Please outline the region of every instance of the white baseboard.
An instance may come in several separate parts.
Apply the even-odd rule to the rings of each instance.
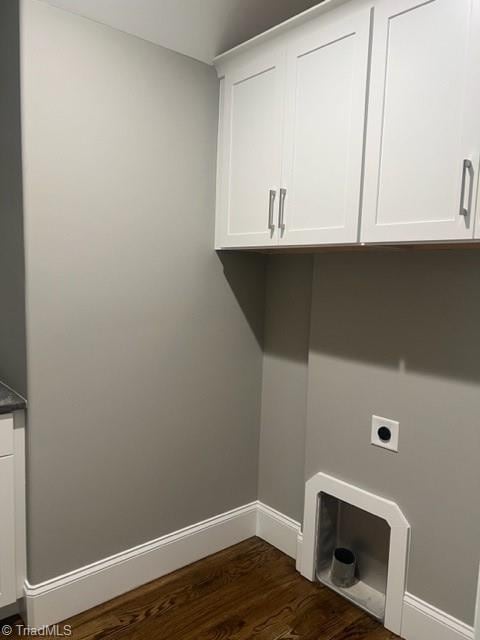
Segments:
[[[51,625],[90,608],[248,538],[257,535],[296,560],[298,568],[302,547],[302,535],[299,523],[259,501],[256,501],[90,565],[37,585],[25,583],[26,623],[33,628]],[[474,629],[406,592],[403,607],[402,636],[405,640],[475,640]]]
[[[244,540],[254,535],[256,531],[257,502],[249,504],[162,537],[61,576],[36,585],[25,583],[26,621],[29,626],[37,628],[57,623],[198,560]]]
[[[402,624],[402,637],[406,640],[474,640],[475,636],[473,628],[414,596],[406,592],[404,602]]]
[[[407,640],[474,640],[475,636],[473,628],[406,592],[404,597],[402,623],[402,639]],[[258,501],[257,524],[257,535],[290,556],[296,559],[297,570],[299,570],[302,550],[303,537],[299,523]]]
[[[259,501],[257,504],[257,522],[256,535],[277,548],[292,558],[296,559],[297,555],[297,541],[300,531],[300,524],[294,520],[284,515]]]

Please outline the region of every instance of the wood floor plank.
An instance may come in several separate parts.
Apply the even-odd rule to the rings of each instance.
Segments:
[[[170,574],[166,575],[135,590],[127,593],[79,615],[72,619],[75,625],[79,625],[89,620],[114,609],[118,611],[124,606],[132,605],[142,607],[148,607],[150,602],[156,602],[163,592],[169,596],[179,591],[184,587],[189,588],[200,588],[207,585],[216,579],[228,581],[230,577],[234,579],[235,575],[242,570],[249,572],[249,563],[267,563],[283,554],[272,547],[266,548],[262,541],[256,538],[251,538],[247,546],[243,543],[231,547]]]
[[[273,563],[255,565],[248,563],[248,572],[236,571],[235,580],[219,580],[217,584],[208,581],[206,585],[193,585],[186,598],[180,598],[173,607],[169,607],[161,612],[161,626],[156,610],[150,610],[143,621],[143,628],[148,637],[157,640],[174,640],[178,637],[184,640],[191,637],[199,637],[200,633],[218,618],[219,612],[232,609],[241,601],[248,605],[258,598],[258,593],[267,593],[277,588],[284,579],[292,580],[291,569],[290,565],[282,558]],[[136,625],[138,611],[128,611],[119,618],[122,626],[126,623]],[[113,635],[112,640],[118,640],[123,635]],[[228,573],[228,566],[224,569]],[[163,593],[162,598],[167,596]]]
[[[181,585],[181,593],[162,590],[158,602],[146,612],[143,603],[136,603],[135,607],[123,612],[119,619],[121,629],[120,633],[124,633],[125,625],[135,627],[141,618],[144,631],[149,637],[162,640],[167,638],[171,640],[176,637],[187,638],[193,632],[195,636],[217,616],[220,607],[227,610],[242,600],[247,602],[258,596],[258,590],[267,591],[275,587],[284,579],[292,579],[290,560],[276,550],[265,548],[261,554],[224,565],[223,572],[211,574],[208,562],[204,567],[202,578],[188,585]],[[123,637],[118,634],[112,636],[112,640]],[[161,616],[161,625],[157,624],[159,615]],[[177,585],[170,584],[170,589]],[[159,604],[163,605],[159,612]]]
[[[302,620],[304,629],[312,630],[315,638],[323,637],[327,640],[347,624],[361,616],[361,612],[355,610],[327,589],[321,588],[312,593],[310,584],[305,581],[294,580],[285,588],[276,590],[262,598],[257,598],[253,606],[239,607],[233,612],[226,613],[217,625],[210,628],[208,633],[199,636],[199,640],[245,640],[252,638],[259,640],[270,640],[292,635],[295,620]],[[232,632],[233,621],[237,621],[237,628]],[[295,632],[297,637],[305,637],[301,636]]]
[[[391,633],[382,627],[375,621],[371,618],[365,615],[359,620],[345,628],[341,633],[335,636],[331,640],[395,640],[396,636]]]
[[[149,619],[162,615],[165,625],[171,613],[176,617],[182,617],[184,607],[189,607],[211,593],[216,593],[230,583],[235,583],[243,574],[250,575],[254,565],[259,566],[269,565],[283,555],[277,549],[269,548],[253,540],[251,545],[231,548],[150,583],[139,589],[124,595],[97,608],[76,617],[71,621],[79,639],[88,638],[80,634],[80,629],[90,620],[113,610],[116,612],[118,630],[123,632],[125,628],[140,623],[145,619]],[[111,634],[115,629],[109,629]]]
[[[72,618],[62,623],[71,625],[73,640],[392,640],[396,638],[375,621],[334,592],[319,584],[312,584],[297,573],[293,560],[258,538],[252,538]]]

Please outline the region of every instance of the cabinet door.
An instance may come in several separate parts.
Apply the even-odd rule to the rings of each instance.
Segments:
[[[221,187],[217,213],[220,218],[216,247],[238,247],[267,246],[278,243],[277,217],[281,162],[281,151],[284,98],[284,53],[276,49],[271,54],[260,56],[251,63],[234,70],[225,77],[221,142],[220,173]]]
[[[312,33],[292,39],[287,56],[287,96],[284,163],[281,185],[286,189],[283,224],[281,224],[280,243],[289,245],[333,243],[352,243],[357,241],[360,203],[370,25],[370,10],[352,13],[349,18],[336,21],[321,19]]]
[[[15,518],[14,495],[14,469],[13,456],[0,457],[0,509],[1,513],[0,522],[0,608],[16,601],[16,582],[15,559]]]
[[[364,206],[362,216],[362,240],[368,242],[415,241],[467,239],[473,237],[474,207],[480,143],[479,129],[478,54],[478,0],[382,0],[375,9],[365,168]]]

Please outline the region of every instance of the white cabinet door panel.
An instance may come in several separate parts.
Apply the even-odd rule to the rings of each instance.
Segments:
[[[478,0],[383,0],[375,9],[365,168],[365,182],[361,239],[366,242],[420,241],[473,238],[474,211],[465,216],[460,211],[474,192],[478,166],[480,118],[473,116],[478,110],[478,80],[474,81],[474,73],[478,73],[478,34],[472,33],[474,25],[478,26]],[[473,161],[472,170],[466,171],[464,203],[461,207],[463,164],[465,159]]]
[[[223,153],[221,182],[220,211],[223,227],[220,231],[220,241],[216,243],[223,247],[266,246],[277,243],[276,215],[269,221],[270,190],[274,190],[276,197],[273,203],[273,213],[277,210],[281,168],[281,154],[284,100],[284,54],[280,51],[275,51],[260,57],[247,66],[236,70],[225,77],[224,114],[222,139]]]
[[[325,23],[320,20],[314,33],[294,38],[288,48],[287,61],[287,98],[285,151],[282,184],[287,190],[285,202],[284,229],[280,237],[281,244],[293,244],[352,243],[357,241],[360,200],[370,25],[370,10],[354,11],[347,19]]]
[[[0,415],[0,457],[13,454],[14,450],[14,430],[13,417],[9,414],[4,415]]]
[[[13,456],[0,457],[0,509],[1,513],[0,522],[0,607],[6,606],[16,601],[15,534],[15,520],[14,465]]]

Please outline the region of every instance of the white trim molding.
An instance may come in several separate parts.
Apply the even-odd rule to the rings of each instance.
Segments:
[[[384,624],[387,629],[399,635],[401,630],[403,603],[406,584],[406,572],[409,544],[410,526],[397,504],[393,502],[328,475],[324,473],[317,473],[306,482],[301,574],[312,582],[315,578],[315,564],[317,531],[320,523],[319,495],[324,493],[364,510],[385,520],[390,525],[390,537],[387,584],[385,598],[385,609]]]
[[[406,592],[404,600],[403,616],[401,637],[407,640],[474,640],[475,636],[473,628],[431,605]]]
[[[69,573],[37,585],[25,583],[26,621],[29,626],[37,628],[56,623],[178,569],[186,565],[248,538],[257,535],[296,560],[298,570],[301,563],[303,537],[299,523],[259,501],[256,501],[157,539]],[[405,640],[474,640],[474,633],[472,628],[410,594],[406,593],[403,602],[403,621],[401,635]]]
[[[297,536],[297,544],[296,565],[296,569],[300,574],[301,572],[302,550],[303,542],[303,534],[300,530]]]
[[[196,561],[256,535],[257,501],[167,535],[42,583],[33,585],[25,581],[26,621],[30,627],[38,628],[61,621]]]
[[[254,502],[196,524],[55,578],[35,585],[25,581],[25,606],[28,626],[37,628],[56,623],[97,605],[250,537],[257,535],[293,558],[297,558],[297,539],[300,533],[300,524],[270,507],[258,501]]]
[[[278,511],[258,501],[257,504],[257,522],[256,535],[280,550],[292,558],[297,559],[297,539],[300,534],[300,523],[282,514]]]

